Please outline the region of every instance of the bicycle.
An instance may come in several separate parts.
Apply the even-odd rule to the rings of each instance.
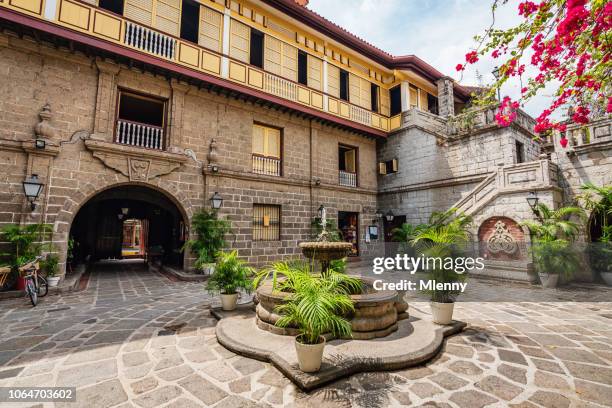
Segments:
[[[48,292],[48,284],[45,278],[38,273],[40,270],[40,266],[39,262],[42,258],[42,256],[38,256],[32,261],[20,267],[19,268],[19,274],[26,273],[25,278],[25,288],[26,294],[30,299],[33,306],[37,305],[39,296],[42,297],[46,296]]]

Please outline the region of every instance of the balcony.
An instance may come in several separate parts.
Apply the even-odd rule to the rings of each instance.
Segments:
[[[340,120],[353,122],[356,127],[381,135],[393,129],[389,117],[332,96],[321,91],[287,79],[246,63],[234,59],[229,56],[141,24],[82,1],[60,0],[48,4],[55,4],[55,10],[45,10],[49,8],[40,0],[23,0],[19,2],[0,1],[0,10],[5,9],[33,18],[66,30],[65,34],[79,42],[86,42],[90,45],[119,52],[117,46],[124,48],[126,54],[136,51],[141,54],[130,58],[141,58],[145,61],[150,61],[150,57],[156,57],[160,62],[170,62],[173,69],[180,69],[182,73],[191,71],[194,76],[206,81],[213,77],[222,79],[228,82],[228,87],[235,83],[246,90],[265,93],[292,103],[294,107],[302,107],[334,117]],[[399,127],[399,118],[395,118],[394,125]],[[98,42],[92,43],[92,38]]]
[[[341,170],[339,170],[339,184],[340,186],[351,187],[357,187],[357,173],[349,172]]]
[[[252,168],[254,173],[267,175],[274,176],[281,176],[281,159],[277,158],[264,156],[253,154],[252,157]]]
[[[115,142],[121,144],[137,147],[160,150],[164,150],[164,128],[136,122],[128,121],[119,119],[116,124]]]

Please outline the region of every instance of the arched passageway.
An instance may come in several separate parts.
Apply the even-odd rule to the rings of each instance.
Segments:
[[[181,250],[187,236],[185,217],[183,213],[175,203],[163,193],[143,185],[123,185],[105,190],[95,195],[82,206],[76,215],[70,229],[70,237],[75,243],[73,252],[76,261],[111,259],[158,259],[165,264],[183,267],[183,254]]]

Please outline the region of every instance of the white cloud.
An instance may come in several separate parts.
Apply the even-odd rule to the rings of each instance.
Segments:
[[[492,58],[484,58],[464,72],[462,79],[455,69],[456,64],[464,62],[465,54],[476,45],[473,40],[474,35],[482,33],[491,23],[490,0],[332,0],[311,0],[308,7],[370,43],[394,55],[414,54],[426,61],[440,71],[459,80],[466,85],[477,85],[476,70],[483,75],[485,83],[493,81],[492,71],[496,63]],[[511,1],[496,12],[496,27],[508,27],[520,20],[516,12],[518,1]],[[549,97],[535,97],[525,108],[531,114],[536,116],[547,106]],[[517,99],[520,93],[520,84],[515,81],[504,86],[501,92]]]

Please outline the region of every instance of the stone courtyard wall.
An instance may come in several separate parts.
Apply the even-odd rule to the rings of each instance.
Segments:
[[[364,220],[373,216],[376,206],[376,145],[374,140],[353,133],[323,125],[268,107],[263,107],[210,92],[180,82],[105,61],[42,46],[10,36],[0,35],[0,91],[3,96],[0,106],[0,161],[5,170],[0,178],[0,224],[45,222],[54,225],[54,242],[63,264],[66,256],[66,244],[71,223],[79,209],[95,194],[111,187],[128,184],[145,185],[163,193],[173,200],[187,220],[199,209],[210,205],[209,198],[217,190],[225,200],[220,215],[232,221],[231,246],[252,263],[260,265],[275,260],[297,255],[297,243],[311,236],[310,222],[320,204],[328,206],[330,216],[335,219],[338,211],[356,211]],[[167,149],[164,153],[113,144],[113,132],[118,88],[168,99]],[[283,177],[260,176],[251,171],[252,129],[254,121],[283,128]],[[281,241],[252,242],[252,203],[280,204],[282,209]],[[338,142],[359,148],[359,188],[346,188],[338,186]],[[45,186],[32,213],[23,195],[22,182],[31,173],[37,174]],[[46,150],[34,150],[34,126],[41,121],[39,114],[45,105],[50,106],[51,118],[45,122]],[[212,139],[216,139],[216,173],[209,170],[207,157]],[[371,246],[364,243],[365,229],[360,227],[362,256],[368,256]],[[146,173],[136,173],[133,163],[149,162]],[[188,267],[192,258],[186,257],[185,263]]]

